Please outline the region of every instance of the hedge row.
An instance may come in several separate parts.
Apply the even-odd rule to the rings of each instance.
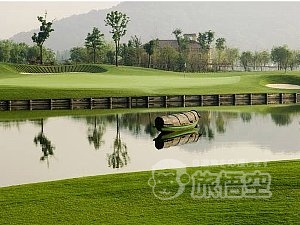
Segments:
[[[70,65],[47,66],[33,65],[17,64],[14,64],[15,69],[19,72],[26,73],[55,73],[74,72],[80,72],[99,73],[107,71],[104,69],[99,65],[86,64]]]

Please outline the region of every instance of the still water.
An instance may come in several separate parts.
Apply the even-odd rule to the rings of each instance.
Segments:
[[[170,137],[166,140],[153,140],[160,134],[154,127],[154,121],[156,117],[168,113],[144,113],[75,117],[55,117],[32,120],[0,121],[0,187],[6,186],[77,177],[105,174],[150,170],[162,160],[167,159],[173,159],[178,160],[187,166],[213,165],[288,159],[300,159],[300,113],[282,114],[237,113],[205,111],[200,113],[201,117],[197,130],[175,138]]]

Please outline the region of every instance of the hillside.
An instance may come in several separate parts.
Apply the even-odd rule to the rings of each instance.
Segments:
[[[111,40],[108,27],[106,27],[104,21],[106,14],[112,10],[116,10],[124,12],[130,17],[131,21],[128,27],[128,32],[123,41],[127,41],[131,36],[136,35],[142,37],[142,41],[145,42],[153,38],[168,39],[173,38],[172,31],[176,28],[180,28],[186,33],[196,33],[206,31],[209,29],[215,31],[218,37],[225,37],[229,45],[243,49],[250,49],[252,50],[266,48],[270,49],[275,45],[280,45],[287,44],[292,48],[300,48],[300,32],[298,22],[300,19],[300,2],[123,2],[118,5],[110,9],[100,10],[93,10],[85,14],[76,15],[53,22],[55,31],[47,41],[45,45],[55,50],[62,50],[69,49],[75,46],[83,45],[87,33],[91,31],[93,26],[97,26],[104,33],[107,40]],[[31,31],[14,35],[11,39],[20,42],[32,43],[31,36],[36,30]]]

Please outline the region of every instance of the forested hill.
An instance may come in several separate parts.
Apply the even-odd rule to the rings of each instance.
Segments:
[[[55,50],[62,50],[69,49],[76,46],[82,46],[86,37],[87,33],[92,31],[93,26],[98,27],[105,35],[106,40],[110,40],[109,27],[106,27],[104,21],[106,14],[112,10],[116,10],[124,12],[129,16],[131,21],[128,25],[128,32],[126,36],[122,41],[127,41],[131,36],[136,35],[141,38],[143,43],[153,38],[166,39],[174,38],[171,32],[176,28],[181,28],[184,33],[196,33],[206,31],[210,29],[216,32],[216,37],[225,37],[229,46],[233,47],[237,47],[243,50],[270,49],[275,45],[281,45],[286,44],[295,49],[300,48],[300,31],[299,27],[300,15],[300,2],[123,2],[118,5],[110,9],[100,10],[93,10],[86,14],[76,15],[56,21],[53,26],[55,30],[50,36],[45,45]],[[32,43],[31,38],[32,34],[37,31],[33,30],[29,32],[16,34],[12,39],[19,42]],[[50,10],[47,14],[51,15]]]

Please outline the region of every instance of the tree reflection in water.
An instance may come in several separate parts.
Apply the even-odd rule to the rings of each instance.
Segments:
[[[290,124],[291,122],[292,124],[292,120],[289,114],[278,114],[274,113],[276,114],[271,114],[272,121],[277,125],[280,126],[286,126]]]
[[[212,140],[214,138],[214,134],[212,129],[211,126],[211,112],[207,111],[203,112],[201,112],[201,116],[199,124],[199,131],[202,135],[204,137],[208,137],[209,140]]]
[[[94,120],[94,124],[93,128],[89,127],[88,130],[88,138],[89,144],[93,144],[96,151],[97,150],[106,142],[103,139],[104,134],[106,130],[106,126],[104,121],[100,119],[102,118],[100,117],[96,117],[95,115]],[[87,121],[88,125],[90,122],[91,121]]]
[[[55,147],[52,145],[50,140],[45,136],[44,131],[44,124],[43,126],[44,121],[42,118],[40,122],[41,127],[41,131],[36,137],[35,135],[34,142],[37,147],[38,145],[39,144],[42,148],[43,156],[40,157],[40,160],[43,161],[47,160],[47,165],[49,168],[49,162],[48,157],[49,155],[52,156],[54,155],[54,151]]]
[[[117,133],[115,139],[114,138],[113,152],[112,154],[108,154],[107,156],[108,160],[108,166],[114,168],[121,168],[125,166],[126,166],[130,159],[128,154],[127,149],[126,143],[125,143],[121,140],[119,120],[119,116],[118,114],[116,119],[117,123]]]

